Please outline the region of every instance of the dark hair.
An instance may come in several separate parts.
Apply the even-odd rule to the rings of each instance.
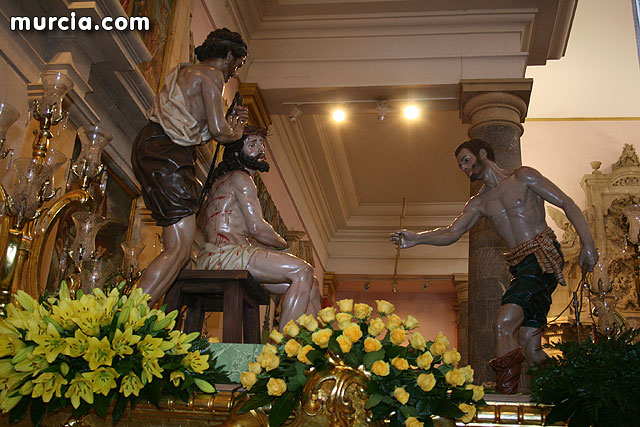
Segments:
[[[494,152],[489,143],[481,139],[471,139],[460,144],[455,151],[455,156],[457,157],[459,153],[463,148],[468,150],[477,157],[479,157],[481,148],[485,150],[487,154],[487,158],[495,162],[495,156]]]
[[[239,139],[225,146],[222,161],[215,167],[213,175],[213,181],[214,181],[232,171],[237,170],[247,171],[245,167],[240,160],[240,155],[243,148],[245,140],[252,135],[259,135],[266,139],[267,135],[267,129],[253,126],[246,126],[244,130],[242,138]]]
[[[231,51],[235,59],[242,58],[247,55],[247,46],[242,39],[241,35],[237,32],[233,32],[226,28],[213,30],[207,37],[203,44],[194,49],[198,61],[203,61],[207,59],[218,58],[222,58],[226,57],[228,51]]]

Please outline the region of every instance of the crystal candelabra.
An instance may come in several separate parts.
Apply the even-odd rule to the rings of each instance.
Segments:
[[[639,306],[640,304],[640,206],[636,205],[632,205],[623,209],[623,213],[629,225],[629,228],[627,234],[627,239],[634,249],[634,271],[636,290]]]
[[[66,125],[69,114],[63,107],[63,99],[73,86],[71,79],[60,72],[46,71],[41,74],[43,96],[33,103],[28,113],[27,124],[32,118],[38,121],[38,129],[34,130],[35,138],[32,145],[32,157],[15,159],[12,168],[0,188],[0,292],[0,315],[13,292],[21,288],[36,298],[42,292],[40,275],[45,243],[54,225],[69,207],[80,204],[86,210],[92,201],[87,189],[91,183],[102,178],[104,167],[101,162],[101,150],[113,137],[97,126],[82,127],[78,135],[83,145],[82,153],[72,170],[81,183],[81,190],[70,190],[59,196],[60,188],[55,187],[53,178],[57,170],[67,163],[67,157],[49,147],[54,139],[53,128],[59,125],[58,132]],[[8,104],[0,103],[0,158],[6,157],[12,150],[5,150],[5,139],[8,128],[20,117],[17,110]],[[87,270],[93,271],[97,268],[87,266]],[[23,270],[26,264],[26,273],[23,281]],[[97,282],[86,273],[92,283]]]

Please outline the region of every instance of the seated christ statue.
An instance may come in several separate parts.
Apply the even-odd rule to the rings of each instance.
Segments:
[[[313,276],[313,268],[306,262],[284,251],[288,243],[264,220],[253,178],[257,171],[267,172],[270,166],[265,160],[266,128],[245,127],[243,138],[225,146],[222,162],[214,170],[214,179],[204,210],[204,227],[206,241],[202,244],[197,262],[197,269],[218,270],[246,270],[270,293],[283,294],[280,328],[304,314],[316,315],[320,308],[321,298],[319,286]]]

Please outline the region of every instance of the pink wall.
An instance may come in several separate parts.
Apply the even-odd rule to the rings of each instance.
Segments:
[[[420,325],[417,329],[426,340],[433,340],[441,330],[450,341],[452,347],[458,347],[456,315],[453,308],[455,294],[443,293],[418,294],[414,293],[365,293],[345,292],[337,291],[336,301],[346,298],[350,298],[357,302],[366,303],[376,308],[375,300],[383,299],[392,303],[396,308],[395,313],[405,320],[409,314],[419,320]]]

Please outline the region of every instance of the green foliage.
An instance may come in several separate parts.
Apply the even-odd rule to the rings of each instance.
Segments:
[[[547,419],[548,424],[558,421],[569,421],[569,427],[640,427],[640,344],[638,340],[640,330],[629,330],[618,337],[600,340],[596,343],[590,340],[581,343],[575,342],[566,342],[548,346],[562,352],[562,357],[552,358],[544,365],[530,369],[532,398],[536,402],[555,405]]]

